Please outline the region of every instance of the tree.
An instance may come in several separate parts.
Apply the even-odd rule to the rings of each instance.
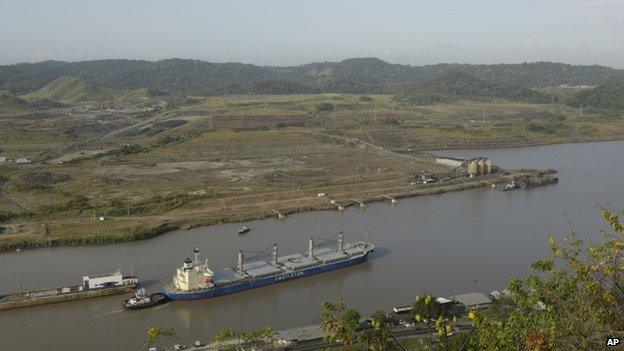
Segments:
[[[385,312],[380,310],[374,313],[371,317],[371,322],[372,328],[366,330],[361,333],[359,337],[359,341],[364,343],[373,351],[380,351],[386,349],[386,340],[392,336],[389,327],[389,322]]]
[[[220,330],[213,337],[213,342],[217,343],[218,346],[222,346],[225,342],[234,339],[237,335],[237,334],[233,329],[228,327]]]
[[[266,343],[271,345],[274,343],[276,334],[274,330],[271,326],[266,326],[259,329],[240,333],[241,338],[245,344],[250,344],[256,346],[262,342],[263,349],[266,349]]]
[[[433,344],[432,337],[432,331],[431,331],[434,321],[437,320],[440,315],[440,308],[437,302],[431,294],[426,294],[422,296],[416,295],[415,301],[413,305],[413,309],[416,323],[423,323],[426,325],[428,334],[429,342],[429,347],[431,348]]]
[[[272,326],[267,326],[260,328],[258,331],[258,335],[263,342],[263,348],[266,349],[266,344],[268,344],[272,347],[275,341],[276,337],[276,333],[273,328]]]
[[[147,332],[147,339],[146,343],[148,348],[155,346],[160,346],[161,342],[161,338],[167,339],[176,337],[176,333],[172,328],[166,329],[161,328],[158,326],[154,326],[149,328]]]
[[[523,280],[513,280],[509,283],[510,297],[501,306],[491,311],[471,313],[476,329],[474,336],[469,340],[468,347],[477,350],[598,350],[603,348],[606,337],[624,337],[624,228],[618,216],[611,211],[602,209],[602,213],[611,230],[603,233],[603,241],[598,244],[585,244],[574,232],[564,237],[564,244],[559,244],[554,237],[550,236],[551,257],[534,262],[532,268],[538,272]]]
[[[341,327],[339,331],[339,338],[342,343],[346,345],[352,344],[356,339],[356,334],[360,324],[361,317],[358,311],[354,309],[347,309],[341,313],[340,321]]]
[[[333,110],[335,106],[332,103],[324,102],[319,104],[316,107],[318,111],[331,111]]]
[[[342,328],[342,322],[341,317],[345,310],[344,301],[340,300],[335,303],[327,302],[322,303],[321,323],[321,327],[325,334],[325,340],[329,342],[330,344],[339,340]]]

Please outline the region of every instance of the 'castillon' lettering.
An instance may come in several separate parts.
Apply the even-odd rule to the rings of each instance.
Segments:
[[[275,277],[275,281],[281,281],[290,279],[303,276],[304,274],[304,272],[292,272],[294,273],[290,273]]]

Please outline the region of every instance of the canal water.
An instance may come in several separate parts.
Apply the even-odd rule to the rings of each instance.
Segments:
[[[370,262],[342,270],[213,299],[171,303],[151,309],[130,312],[121,310],[123,295],[0,312],[0,350],[139,350],[143,348],[147,329],[155,325],[175,329],[179,338],[170,342],[188,344],[197,339],[205,341],[220,328],[228,327],[243,330],[269,325],[277,329],[311,324],[319,318],[321,302],[342,299],[365,314],[397,305],[410,304],[416,293],[429,292],[442,296],[477,291],[483,292],[504,288],[509,278],[527,276],[531,262],[548,254],[547,235],[569,233],[568,217],[574,230],[589,239],[597,240],[599,231],[606,228],[594,203],[624,209],[624,142],[601,143],[571,144],[513,149],[445,151],[440,154],[464,157],[475,155],[487,155],[504,168],[554,168],[559,171],[560,183],[523,191],[500,192],[489,188],[402,200],[395,206],[385,203],[371,204],[367,209],[351,208],[343,213],[329,211],[291,215],[284,221],[270,219],[245,223],[253,230],[244,236],[235,233],[240,224],[227,224],[171,233],[148,241],[99,247],[41,249],[0,255],[0,293],[18,292],[18,266],[21,271],[23,289],[28,290],[80,283],[82,274],[111,272],[119,268],[129,273],[133,269],[147,286],[148,291],[159,291],[186,257],[197,247],[212,266],[234,265],[237,249],[260,251],[278,241],[281,254],[306,251],[308,237],[330,237],[343,230],[347,240],[362,240],[366,232],[377,248]]]

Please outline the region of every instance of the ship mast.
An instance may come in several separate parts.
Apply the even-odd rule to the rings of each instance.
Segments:
[[[274,266],[278,266],[278,245],[276,242],[273,246],[272,257],[272,263]]]
[[[314,256],[314,239],[312,238],[309,239],[308,257],[313,260]]]
[[[199,258],[198,260],[200,250],[198,249],[200,248],[196,248],[193,250],[194,254],[194,261],[195,265],[199,264]]]
[[[338,246],[337,248],[339,252],[343,252],[344,250],[344,243],[343,232],[340,232],[338,236]]]
[[[244,274],[243,265],[243,253],[240,249],[238,252],[238,260],[237,269],[240,274]]]

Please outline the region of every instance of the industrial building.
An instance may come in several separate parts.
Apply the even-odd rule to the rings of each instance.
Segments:
[[[480,293],[470,293],[466,294],[458,295],[452,297],[451,300],[460,308],[462,313],[479,309],[487,308],[491,304],[491,300],[484,294]]]
[[[106,288],[118,286],[122,286],[131,284],[135,284],[139,281],[135,278],[131,277],[124,277],[120,271],[116,271],[118,272],[106,274],[93,276],[83,276],[83,286],[85,290],[93,289]]]
[[[445,165],[456,168],[454,169],[461,174],[471,177],[490,174],[495,172],[495,167],[492,162],[489,158],[480,156],[481,157],[477,157],[468,159],[452,158],[436,158],[436,162]]]

